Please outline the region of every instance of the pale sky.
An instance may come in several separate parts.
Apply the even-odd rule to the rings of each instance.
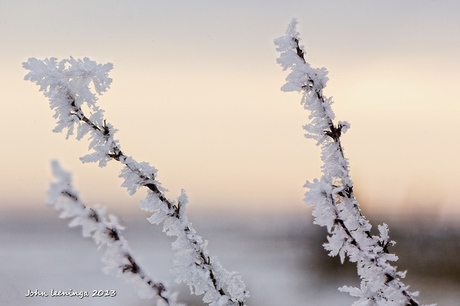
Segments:
[[[460,1],[341,1],[242,1],[48,1],[0,0],[0,95],[2,119],[0,123],[1,149],[0,210],[40,211],[45,209],[46,190],[51,179],[49,161],[59,159],[65,168],[73,172],[76,185],[86,203],[138,209],[143,193],[131,198],[119,187],[121,180],[117,177],[120,165],[113,163],[103,170],[92,164],[81,164],[78,158],[86,154],[88,141],[65,140],[65,135],[52,133],[55,123],[47,101],[34,84],[23,80],[25,73],[21,63],[31,57],[46,58],[88,57],[100,63],[113,62],[113,86],[99,101],[108,121],[119,129],[118,138],[124,152],[139,161],[146,161],[159,170],[158,179],[174,199],[182,188],[188,192],[191,211],[224,209],[232,212],[277,211],[308,212],[303,203],[304,181],[320,177],[320,154],[313,141],[304,138],[302,127],[309,119],[300,104],[301,94],[280,92],[286,75],[276,63],[277,55],[273,40],[282,35],[292,18],[297,18],[307,60],[314,67],[327,67],[330,79],[325,95],[334,97],[337,120],[348,120],[352,127],[342,139],[358,198],[365,212],[416,213],[420,211],[435,213],[437,218],[460,217],[460,205],[457,194],[460,168],[459,142],[460,92]]]

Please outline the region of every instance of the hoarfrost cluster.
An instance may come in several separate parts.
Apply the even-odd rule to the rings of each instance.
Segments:
[[[360,288],[344,286],[338,289],[358,298],[353,306],[391,305],[410,306],[421,305],[415,299],[416,293],[408,292],[408,287],[402,283],[405,273],[398,271],[390,264],[398,259],[396,255],[389,253],[388,247],[394,244],[389,237],[387,225],[383,224],[378,227],[381,236],[371,235],[370,231],[372,226],[362,214],[353,192],[353,184],[349,174],[349,164],[344,155],[341,143],[341,135],[351,126],[346,122],[339,122],[336,126],[333,121],[335,116],[331,108],[332,99],[324,96],[323,91],[327,84],[327,70],[323,68],[317,69],[312,68],[305,60],[305,52],[303,47],[299,45],[300,37],[296,29],[297,21],[293,20],[289,26],[285,35],[275,40],[276,50],[281,53],[277,61],[284,70],[291,70],[286,79],[286,84],[282,87],[282,91],[301,91],[303,94],[301,102],[304,108],[310,112],[310,123],[304,126],[306,137],[314,139],[321,148],[322,170],[322,177],[306,184],[308,190],[305,197],[305,202],[313,207],[314,224],[326,227],[329,234],[324,245],[330,256],[339,256],[343,263],[346,257],[351,262],[355,262],[361,281]]]
[[[112,68],[111,64],[99,64],[87,58],[81,59],[70,58],[59,61],[54,58],[42,60],[31,58],[22,65],[29,71],[24,78],[37,84],[50,102],[50,107],[54,110],[57,121],[55,132],[61,132],[67,128],[67,138],[76,131],[78,141],[87,135],[90,141],[89,148],[92,152],[80,159],[84,162],[96,162],[103,168],[112,159],[124,164],[119,176],[124,180],[122,184],[132,196],[141,186],[147,188],[147,195],[140,205],[142,209],[153,213],[148,220],[153,224],[163,223],[163,230],[167,235],[177,237],[171,248],[175,251],[174,270],[177,282],[184,282],[189,286],[192,293],[203,296],[203,301],[211,306],[245,305],[244,300],[249,296],[244,283],[238,273],[225,270],[220,264],[216,257],[210,256],[207,250],[207,243],[194,230],[185,213],[187,198],[184,190],[175,202],[165,196],[166,189],[156,180],[157,170],[145,162],[139,162],[123,153],[118,141],[113,137],[117,130],[104,119],[103,112],[96,103],[98,96],[108,90],[112,81],[107,75]],[[80,220],[82,216],[75,219]]]

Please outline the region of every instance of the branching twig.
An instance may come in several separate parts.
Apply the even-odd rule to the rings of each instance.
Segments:
[[[140,163],[123,153],[118,142],[113,138],[116,131],[103,117],[103,111],[96,105],[97,97],[90,89],[91,84],[97,94],[101,94],[109,88],[111,81],[108,75],[112,64],[100,65],[86,58],[82,60],[76,60],[72,58],[58,62],[55,58],[47,59],[43,61],[32,58],[22,65],[30,71],[25,78],[38,84],[46,97],[50,98],[50,107],[55,110],[55,118],[59,119],[55,131],[61,132],[66,127],[69,135],[73,134],[74,126],[77,126],[77,140],[89,134],[92,153],[81,158],[82,162],[98,162],[101,167],[105,166],[109,160],[116,160],[124,165],[120,175],[124,180],[122,186],[126,187],[129,193],[133,194],[141,187],[146,187],[148,191],[147,196],[142,203],[142,209],[155,213],[148,219],[151,223],[158,224],[163,222],[166,234],[178,237],[172,246],[175,251],[176,281],[184,282],[188,284],[192,292],[198,295],[204,294],[203,300],[211,305],[245,305],[244,301],[248,296],[245,285],[238,273],[224,270],[215,257],[210,257],[206,248],[207,242],[202,240],[192,227],[185,214],[185,208],[187,201],[187,197],[183,191],[177,202],[169,200],[164,194],[165,190],[156,179],[157,170],[144,162]],[[84,104],[93,112],[87,116],[82,108]]]

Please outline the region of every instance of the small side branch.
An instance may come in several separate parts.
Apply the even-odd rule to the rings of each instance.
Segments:
[[[56,210],[61,212],[61,218],[72,218],[70,226],[81,226],[85,237],[92,237],[98,245],[107,247],[103,260],[106,264],[105,271],[112,274],[122,276],[127,280],[136,282],[140,296],[147,298],[155,298],[161,300],[164,305],[177,306],[181,306],[176,301],[176,295],[169,292],[163,283],[153,281],[143,270],[136,261],[130,251],[127,243],[120,232],[122,228],[115,217],[111,215],[107,218],[104,211],[105,210],[89,208],[82,203],[72,185],[70,174],[64,171],[57,162],[53,162],[52,167],[56,180],[50,185],[48,205],[54,206]]]

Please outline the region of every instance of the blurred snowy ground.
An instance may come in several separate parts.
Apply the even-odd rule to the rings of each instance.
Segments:
[[[313,226],[307,216],[241,218],[243,217],[223,215],[191,218],[196,231],[210,242],[209,247],[212,255],[216,255],[226,269],[239,271],[251,294],[248,305],[278,306],[336,306],[351,305],[354,299],[336,290],[343,285],[355,285],[359,283],[355,276],[354,267],[342,266],[327,256],[321,245],[325,240],[323,229]],[[132,286],[117,278],[103,273],[99,254],[92,240],[82,238],[80,229],[67,227],[67,220],[52,218],[52,213],[48,216],[37,216],[33,218],[0,216],[0,305],[26,306],[31,305],[133,305],[155,305],[150,301],[139,299]],[[460,270],[458,262],[460,247],[460,233],[450,228],[431,230],[423,230],[416,224],[405,223],[405,227],[396,227],[390,222],[390,235],[399,242],[395,251],[401,259],[397,264],[402,270],[408,269],[408,275],[405,283],[411,285],[411,289],[421,292],[420,301],[426,304],[437,302],[439,306],[460,306]],[[169,271],[172,267],[171,239],[163,234],[160,227],[150,225],[143,219],[122,219],[121,223],[127,227],[123,234],[130,244],[133,254],[144,269],[156,280],[164,281],[178,292],[181,300],[193,305],[202,305],[201,298],[190,297],[186,286],[175,284]],[[118,296],[101,298],[89,297],[81,299],[74,297],[25,297],[28,291],[37,289],[49,293],[51,289],[66,291],[87,291],[91,296],[92,290],[116,290]]]

